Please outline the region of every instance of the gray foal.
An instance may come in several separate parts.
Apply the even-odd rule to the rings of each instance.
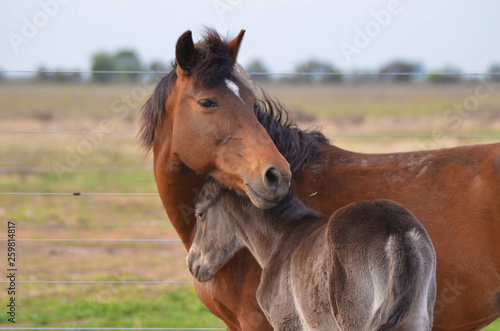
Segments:
[[[436,263],[434,248],[428,235],[420,223],[406,208],[392,201],[380,200],[353,203],[337,210],[329,219],[305,207],[291,195],[276,207],[266,210],[255,208],[247,197],[241,196],[215,182],[210,181],[203,187],[196,206],[197,232],[187,258],[189,270],[198,281],[203,282],[212,280],[217,271],[241,249],[247,247],[263,269],[257,296],[258,302],[275,330],[406,330],[410,331],[431,330],[436,289],[435,273]]]

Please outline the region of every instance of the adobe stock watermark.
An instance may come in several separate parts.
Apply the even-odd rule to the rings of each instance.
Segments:
[[[339,46],[342,53],[345,59],[349,64],[352,60],[353,56],[360,54],[364,49],[370,45],[374,38],[378,37],[382,32],[385,29],[390,25],[394,17],[402,13],[404,6],[399,0],[389,0],[385,8],[377,11],[371,11],[370,14],[372,19],[366,23],[365,23],[363,27],[357,26],[354,29],[354,36],[351,42],[342,42]]]
[[[453,132],[458,132],[463,125],[466,119],[470,118],[473,113],[477,111],[481,103],[491,97],[495,91],[492,81],[482,77],[478,79],[479,82],[474,89],[474,92],[464,98],[461,102],[453,104],[454,105],[445,111],[442,117],[443,123],[442,127],[434,129],[431,134],[432,136],[430,141],[423,141],[421,140],[416,142],[420,150],[425,150],[434,149],[438,144],[438,140],[447,136],[451,130]]]
[[[182,216],[183,220],[186,224],[190,224],[193,222],[195,215],[195,208],[200,192],[201,191],[197,188],[192,188],[192,196],[193,198],[191,206],[185,203],[182,203],[178,205],[178,210]]]
[[[124,93],[118,98],[113,101],[110,106],[110,110],[112,114],[99,121],[96,129],[83,133],[84,137],[75,145],[67,145],[64,160],[60,161],[54,161],[52,164],[52,169],[58,178],[59,182],[63,180],[64,175],[74,172],[75,169],[81,165],[85,157],[89,156],[96,148],[102,144],[105,132],[113,132],[115,125],[114,120],[118,119],[122,121],[126,119],[130,114],[132,109],[139,109],[147,96],[151,94],[154,87],[145,82],[143,84],[137,85],[132,88],[129,93]]]
[[[458,299],[467,288],[465,284],[460,282],[456,276],[451,282],[449,279],[444,279],[442,284],[442,288],[436,298],[434,309],[434,316],[440,315],[445,309],[447,305],[452,303]]]
[[[212,4],[218,16],[221,20],[224,20],[227,13],[230,12],[234,11],[236,8],[242,4],[243,0],[215,0]]]
[[[37,36],[41,30],[47,26],[51,20],[59,14],[62,6],[67,4],[72,0],[39,0],[38,5],[39,9],[30,17],[32,18],[23,17],[20,32],[18,33],[10,31],[6,35],[12,48],[15,53],[19,53],[20,47],[27,44],[31,40]]]

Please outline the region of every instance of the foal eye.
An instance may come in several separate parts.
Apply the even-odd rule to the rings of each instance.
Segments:
[[[198,103],[200,106],[206,109],[214,108],[218,106],[216,102],[210,99],[203,99],[198,102]]]

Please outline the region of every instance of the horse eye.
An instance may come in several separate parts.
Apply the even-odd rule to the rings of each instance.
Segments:
[[[198,220],[202,220],[203,216],[204,218],[204,213],[202,212],[196,212],[195,216]]]
[[[198,102],[198,103],[200,106],[206,109],[214,108],[218,106],[216,102],[210,99],[203,99]]]

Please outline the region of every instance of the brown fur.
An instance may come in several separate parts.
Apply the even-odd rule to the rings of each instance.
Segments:
[[[226,185],[252,197],[254,203],[266,209],[275,205],[288,193],[291,177],[289,165],[255,117],[254,110],[256,98],[252,91],[233,74],[234,61],[243,33],[228,46],[228,41],[220,38],[214,30],[207,30],[202,41],[194,45],[189,31],[182,35],[176,47],[176,67],[159,83],[151,97],[143,107],[139,137],[145,150],[153,149],[155,179],[164,208],[186,248],[190,247],[195,230],[194,203],[207,175],[214,177]],[[237,307],[225,297],[212,297],[212,289],[195,284],[198,295],[202,301],[214,314],[223,319],[231,330],[237,330],[243,327],[248,330],[265,329],[269,325],[259,308],[252,287],[246,289],[245,284],[253,282],[250,278],[234,276],[237,280],[228,285],[227,281],[215,282],[214,289],[223,288],[230,292],[238,291],[240,295]],[[260,271],[249,254],[241,253],[239,261],[249,261],[241,265],[252,277]],[[226,78],[239,87],[239,97],[232,92],[225,83]],[[216,107],[202,108],[203,100],[209,99]],[[224,270],[229,273],[240,273],[240,268],[234,269],[230,266]]]
[[[478,330],[500,316],[500,308],[494,304],[493,298],[500,288],[500,247],[496,243],[500,235],[500,172],[494,172],[492,165],[493,158],[500,153],[500,144],[491,144],[418,152],[390,154],[362,154],[345,151],[330,145],[323,145],[314,166],[309,166],[294,174],[297,193],[309,207],[325,212],[333,211],[355,201],[378,198],[391,199],[407,207],[422,223],[433,241],[437,256],[437,281],[438,289],[434,322],[434,330]]]
[[[377,330],[422,331],[431,330],[436,289],[435,273],[436,259],[431,241],[421,224],[410,212],[400,205],[388,200],[377,200],[353,203],[336,211],[329,219],[305,207],[290,195],[279,206],[269,210],[262,210],[253,206],[247,197],[239,196],[214,182],[208,182],[203,188],[196,206],[197,228],[195,239],[187,257],[188,267],[199,282],[210,282],[227,260],[246,245],[263,269],[257,295],[257,300],[275,330],[319,330],[368,331]]]
[[[437,295],[434,331],[454,331],[478,330],[500,316],[500,305],[497,298],[500,290],[500,246],[497,242],[500,237],[500,144],[481,145],[429,151],[388,154],[362,154],[346,151],[326,143],[320,143],[318,155],[294,173],[293,179],[297,195],[307,206],[328,214],[350,203],[362,200],[389,199],[404,205],[421,221],[433,241],[437,256]],[[175,70],[157,88],[143,110],[141,132],[142,146],[153,146],[155,177],[159,193],[170,220],[188,250],[195,232],[194,204],[205,179],[200,173],[210,174],[231,187],[244,191],[245,187],[237,173],[244,174],[258,161],[239,162],[240,168],[229,169],[219,164],[207,169],[199,169],[185,164],[172,148],[174,141],[185,141],[184,149],[192,151],[193,143],[199,143],[187,134],[174,130],[173,122],[182,113],[178,107],[180,91],[194,85],[195,77],[183,77],[179,83]],[[261,271],[251,254],[242,252],[220,270],[212,286],[194,283],[200,300],[232,330],[271,330],[255,299]],[[244,126],[248,122],[256,131],[245,136],[249,145],[248,153],[254,152],[263,160],[274,159],[280,170],[287,167],[276,157],[263,130],[255,128],[253,119],[238,107],[232,116],[240,118]],[[211,150],[202,150],[194,152],[199,159],[212,157]],[[256,96],[242,85],[244,99],[250,101]],[[231,155],[238,155],[238,150],[226,151]],[[233,174],[224,175],[229,170]]]

